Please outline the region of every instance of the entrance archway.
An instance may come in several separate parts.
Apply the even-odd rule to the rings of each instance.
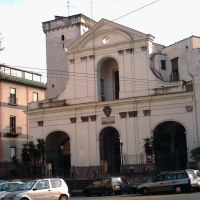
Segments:
[[[121,162],[121,156],[122,156],[120,152],[120,140],[118,131],[115,128],[111,127],[105,127],[101,132],[99,137],[100,143],[100,157],[101,163],[104,162],[106,163],[107,167],[107,171],[108,173],[115,172],[120,172]]]
[[[70,139],[68,135],[64,132],[60,131],[56,131],[49,134],[45,141],[46,145],[46,157],[47,163],[51,163],[52,167],[52,175],[55,176],[61,176],[59,175],[65,176],[69,176],[70,172],[71,164],[70,143]]]
[[[163,170],[165,170],[186,169],[187,161],[187,149],[186,132],[185,127],[181,124],[177,122],[173,121],[167,121],[158,125],[153,131],[155,160],[161,168]]]

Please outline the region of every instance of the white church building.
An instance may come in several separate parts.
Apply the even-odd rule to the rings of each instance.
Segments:
[[[27,114],[29,119],[29,135],[35,139],[43,138],[46,143],[47,162],[51,164],[53,172],[60,168],[69,173],[73,165],[76,169],[76,177],[85,177],[88,171],[97,170],[106,163],[107,173],[118,172],[133,167],[135,171],[139,170],[139,165],[146,162],[144,155],[144,138],[152,136],[154,130],[168,126],[177,127],[177,131],[174,137],[174,150],[188,152],[199,146],[200,128],[200,79],[200,38],[193,36],[166,47],[154,42],[154,36],[140,32],[130,28],[105,19],[96,22],[81,14],[68,17],[56,16],[54,20],[43,22],[43,30],[46,35],[47,61],[47,100],[29,103]],[[187,162],[193,162],[188,155]]]

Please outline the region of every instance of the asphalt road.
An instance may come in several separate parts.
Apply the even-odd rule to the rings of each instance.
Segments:
[[[79,196],[74,196],[70,197],[73,199],[90,200],[123,200],[121,199],[128,200],[200,200],[200,192],[195,192],[193,193],[174,194],[168,194],[150,195],[145,196],[141,195],[135,195],[131,194],[127,195],[118,195],[104,196],[98,197],[100,196],[93,196],[89,197]]]

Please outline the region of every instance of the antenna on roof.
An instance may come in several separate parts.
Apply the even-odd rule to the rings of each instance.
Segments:
[[[68,6],[68,18],[69,16],[69,1],[67,2]]]
[[[92,0],[88,3],[91,3],[91,18],[93,19],[92,7],[92,3],[93,1]]]

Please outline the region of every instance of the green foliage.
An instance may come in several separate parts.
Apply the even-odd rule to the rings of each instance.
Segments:
[[[198,148],[195,148],[190,151],[191,155],[190,157],[194,159],[196,161],[200,161],[200,147],[196,147]]]
[[[35,145],[33,141],[29,141],[28,143],[24,143],[23,146],[21,153],[21,157],[23,159],[21,160],[24,165],[27,174],[41,174],[42,169],[44,168],[45,160],[45,143],[43,139],[37,139],[37,145],[36,143]]]

